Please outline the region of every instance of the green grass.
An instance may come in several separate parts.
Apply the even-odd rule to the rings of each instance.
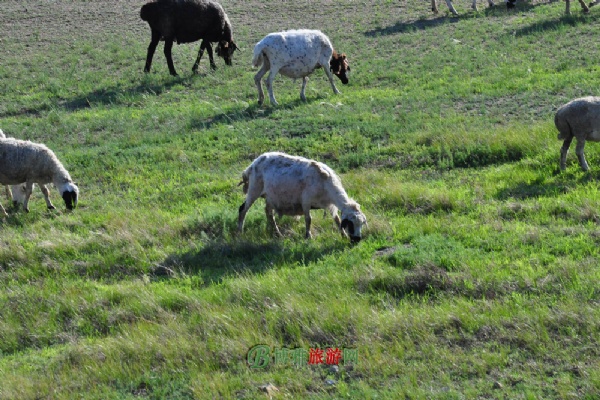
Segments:
[[[559,147],[552,118],[556,109],[571,98],[594,94],[599,86],[598,9],[584,16],[574,4],[572,16],[564,16],[564,3],[520,3],[514,13],[501,5],[471,13],[467,2],[455,2],[461,16],[452,17],[440,3],[441,16],[432,16],[426,2],[364,2],[329,3],[222,1],[232,22],[236,43],[242,48],[230,69],[219,59],[214,73],[202,59],[199,75],[190,74],[198,44],[174,46],[173,57],[179,77],[169,76],[160,44],[150,75],[142,72],[150,30],[139,18],[139,4],[124,2],[4,2],[3,13],[11,27],[2,39],[0,127],[7,135],[46,143],[55,151],[82,190],[76,211],[66,212],[53,188],[56,210],[46,211],[39,189],[34,192],[28,213],[12,208],[0,224],[0,399],[267,398],[259,386],[270,382],[279,389],[272,398],[480,398],[531,399],[600,397],[600,300],[598,259],[600,239],[599,155],[593,143],[585,148],[591,172],[582,173],[571,150],[567,171],[558,173]],[[249,211],[243,236],[236,234],[241,172],[259,153],[276,150],[318,159],[338,171],[349,194],[360,203],[369,221],[364,238],[356,247],[341,238],[330,218],[313,211],[313,241],[304,240],[304,222],[286,216],[278,221],[285,238],[275,239],[268,234],[261,200]],[[297,27],[322,29],[349,59],[352,70],[349,86],[337,83],[342,95],[334,96],[322,71],[315,71],[307,87],[307,103],[299,100],[300,83],[278,76],[274,87],[280,106],[258,106],[250,61],[254,43],[270,32]],[[250,369],[246,353],[258,343],[277,349],[341,348],[358,350],[357,363],[341,364],[337,372],[327,366],[274,364],[264,369]]]

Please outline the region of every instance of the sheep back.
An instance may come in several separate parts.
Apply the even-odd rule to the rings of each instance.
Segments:
[[[140,12],[141,19],[148,22],[152,29],[160,31],[163,39],[168,36],[178,43],[190,43],[202,39],[213,42],[225,41],[229,42],[233,41],[231,24],[222,6],[216,2],[203,0],[158,0],[143,5]]]
[[[554,121],[555,125],[559,132],[558,139],[563,140],[575,137],[591,141],[600,141],[600,97],[589,96],[572,100],[559,108],[556,113]]]
[[[256,159],[242,174],[242,181],[244,185],[244,191],[261,192],[266,201],[281,215],[302,215],[302,203],[309,202],[312,208],[331,209],[342,199],[347,202],[348,198],[342,186],[339,178],[332,169],[322,163],[301,157],[288,155],[283,153],[273,152],[264,154]]]
[[[68,173],[56,156],[49,148],[42,144],[14,139],[5,139],[0,142],[0,183],[12,185],[20,184],[24,182],[34,182],[40,184],[55,182],[55,177],[59,175],[62,176],[64,181],[70,181],[70,177]]]

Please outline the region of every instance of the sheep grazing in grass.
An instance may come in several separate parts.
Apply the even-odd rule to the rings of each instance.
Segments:
[[[21,192],[25,189],[25,184],[21,184],[19,185],[15,185],[11,186],[9,185],[5,185],[5,192],[8,199],[13,201],[14,204],[23,203],[24,197],[21,196]],[[0,140],[6,138],[4,133],[0,128]]]
[[[274,211],[280,215],[304,215],[306,227],[305,236],[311,238],[310,228],[311,224],[310,209],[324,209],[330,212],[343,236],[350,237],[351,242],[355,243],[361,240],[361,227],[366,224],[366,217],[361,211],[358,203],[348,197],[343,187],[340,179],[333,170],[323,163],[308,159],[277,152],[260,154],[242,174],[243,192],[247,195],[245,201],[239,208],[238,231],[242,232],[246,214],[252,205],[259,197],[264,197],[266,204],[265,209],[267,220],[277,235],[282,236],[274,217]],[[337,210],[341,209],[341,221]]]
[[[452,1],[450,0],[446,0],[446,3],[449,9],[454,15],[458,15],[458,13],[454,7]],[[438,14],[439,10],[437,6],[437,0],[431,0],[431,4],[432,10],[434,14]],[[476,11],[478,10],[477,5],[477,0],[473,0],[472,3],[472,8],[475,12]],[[514,7],[514,0],[513,1],[512,5],[511,6],[510,0],[507,3],[507,7],[510,8]],[[488,0],[488,3],[490,7],[494,6],[494,4],[493,0]]]
[[[147,21],[151,29],[151,41],[148,47],[144,72],[150,72],[153,55],[160,40],[165,40],[164,51],[171,76],[177,76],[173,63],[171,53],[173,42],[182,43],[189,43],[202,40],[196,61],[192,69],[196,73],[203,53],[207,49],[211,68],[216,69],[213,57],[211,42],[218,43],[216,50],[218,56],[222,57],[227,65],[232,65],[232,56],[237,47],[233,40],[232,28],[229,20],[221,5],[213,1],[207,0],[155,0],[142,6],[140,13],[141,20]]]
[[[310,74],[317,68],[323,67],[335,94],[340,94],[334,83],[332,72],[345,84],[349,83],[347,74],[350,70],[346,55],[335,52],[329,38],[319,30],[292,30],[283,32],[271,33],[255,45],[252,63],[255,68],[263,65],[254,78],[258,91],[258,102],[260,106],[264,101],[264,94],[261,82],[262,77],[270,70],[268,77],[265,81],[271,102],[274,106],[278,104],[273,94],[273,82],[277,73],[292,78],[302,78],[301,99],[305,101],[305,88]]]
[[[71,210],[76,207],[79,193],[78,187],[74,184],[68,172],[53,152],[44,145],[10,138],[0,140],[0,185],[18,185],[25,183],[25,191],[23,203],[25,211],[29,212],[28,204],[34,182],[38,184],[44,195],[49,209],[55,209],[49,199],[49,192],[45,185],[53,182],[63,199],[67,209]],[[0,211],[6,215],[4,208],[0,204]]]
[[[573,138],[577,139],[576,152],[580,165],[583,170],[588,172],[589,168],[584,155],[584,148],[586,140],[596,142],[600,141],[600,97],[583,97],[571,101],[560,107],[556,113],[554,121],[555,125],[559,132],[558,139],[564,141],[560,151],[560,170],[566,170],[566,157]]]

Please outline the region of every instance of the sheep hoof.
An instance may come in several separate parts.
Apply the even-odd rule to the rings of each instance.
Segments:
[[[55,206],[48,206],[49,211],[50,210],[54,210],[55,208]]]

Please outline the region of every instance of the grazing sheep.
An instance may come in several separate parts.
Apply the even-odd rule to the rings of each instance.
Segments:
[[[305,216],[306,229],[305,234],[306,238],[311,238],[310,228],[311,222],[310,209],[324,209],[330,212],[343,236],[348,238],[347,231],[353,243],[360,241],[362,227],[366,222],[366,217],[360,210],[360,205],[347,196],[340,179],[331,168],[320,162],[278,152],[271,152],[263,154],[256,158],[242,174],[243,193],[247,194],[245,201],[239,208],[238,231],[242,233],[245,215],[255,201],[260,197],[265,198],[266,205],[265,210],[268,223],[273,227],[276,234],[281,235],[274,218],[274,211],[280,215]],[[337,210],[341,209],[341,221]]]
[[[45,184],[52,182],[59,191],[65,203],[66,207],[70,210],[76,207],[78,199],[78,188],[73,182],[68,172],[53,152],[44,145],[10,138],[0,140],[0,185],[18,185],[25,183],[26,187],[23,203],[25,211],[29,213],[28,202],[35,182],[37,183],[44,194],[48,208],[55,208],[49,200],[49,194]],[[4,209],[0,204],[0,211],[7,215]]]
[[[584,148],[586,140],[595,142],[600,141],[600,97],[593,97],[589,96],[572,100],[559,108],[555,115],[554,123],[559,132],[557,139],[564,140],[560,153],[560,170],[566,170],[566,158],[571,143],[574,137],[577,139],[576,152],[581,168],[587,172],[589,168],[584,155]]]
[[[196,72],[205,48],[208,52],[211,68],[216,69],[213,57],[211,42],[218,42],[216,50],[218,56],[222,57],[227,65],[232,65],[232,56],[237,47],[233,40],[231,24],[221,5],[211,0],[155,0],[142,6],[140,13],[141,19],[148,22],[151,29],[151,41],[148,47],[144,71],[149,72],[155,50],[160,40],[165,40],[164,50],[170,74],[177,77],[177,74],[173,64],[171,51],[174,40],[177,44],[194,42],[202,39],[197,58],[191,71]]]
[[[305,101],[305,89],[310,73],[322,66],[336,95],[340,93],[334,84],[332,72],[341,80],[343,84],[348,84],[347,74],[350,70],[345,54],[339,54],[333,50],[333,46],[327,36],[318,30],[292,30],[283,32],[271,33],[255,45],[252,63],[254,67],[263,66],[253,78],[258,89],[258,102],[261,106],[265,98],[261,82],[262,77],[270,70],[268,77],[265,81],[271,102],[274,106],[278,104],[273,94],[273,81],[278,72],[285,76],[292,78],[302,78],[301,99]]]
[[[450,11],[455,15],[459,15],[457,11],[455,9],[453,5],[452,0],[446,0],[446,3]],[[437,5],[437,0],[431,0],[431,4],[432,10],[434,14],[438,14],[439,12]],[[476,11],[478,10],[477,5],[477,0],[473,0],[472,3],[472,8],[475,12]],[[494,0],[488,0],[488,3],[491,8],[495,5],[493,1]],[[510,8],[514,7],[514,0],[513,1],[512,5],[510,4],[510,0],[507,3],[507,7]]]
[[[22,183],[17,185],[5,185],[5,192],[8,199],[13,201],[13,205],[24,204],[26,189],[26,183]],[[43,185],[42,191],[45,195],[45,199],[47,204],[49,208],[54,208],[48,196],[46,187]],[[6,137],[2,130],[0,128],[0,139],[5,139]]]

